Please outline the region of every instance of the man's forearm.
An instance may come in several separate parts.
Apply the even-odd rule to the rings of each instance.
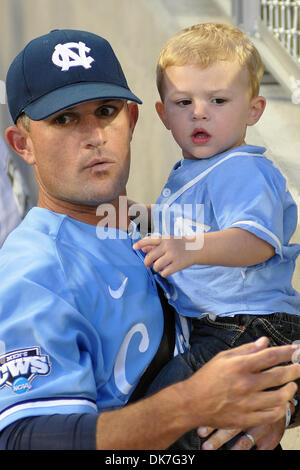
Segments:
[[[293,346],[276,347],[264,349],[268,343],[265,338],[255,343],[251,343],[219,354],[191,377],[183,382],[171,386],[152,396],[118,410],[102,413],[99,417],[95,414],[38,416],[25,418],[8,425],[0,434],[0,449],[25,450],[41,450],[110,449],[141,449],[145,450],[158,449],[165,449],[187,431],[201,425],[222,429],[234,428],[247,429],[260,424],[274,423],[285,416],[287,405],[292,399],[296,391],[296,383],[287,383],[300,378],[300,364],[264,370],[274,366],[290,361],[295,350]],[[272,391],[263,391],[274,387],[280,387]]]
[[[169,387],[152,396],[119,410],[105,412],[98,417],[96,443],[98,449],[139,449],[150,450],[167,448],[186,432],[199,426],[209,426],[223,429],[236,427],[244,429],[263,423],[273,423],[285,416],[287,405],[298,387],[292,381],[300,377],[300,364],[294,364],[283,367],[273,367],[278,364],[290,361],[294,349],[293,345],[264,349],[268,343],[265,337],[263,340],[220,353],[206,364],[190,378]],[[275,387],[280,387],[275,390],[264,391]]]
[[[183,395],[182,384],[177,384],[161,391],[152,396],[118,410],[106,412],[102,413],[98,418],[96,443],[98,449],[140,449],[144,450],[165,449],[168,447],[187,431],[193,427],[193,422],[189,419],[189,415]]]

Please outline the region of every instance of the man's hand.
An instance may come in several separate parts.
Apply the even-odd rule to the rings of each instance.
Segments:
[[[290,362],[295,346],[291,345],[264,349],[268,343],[267,338],[261,338],[255,343],[251,343],[218,354],[190,378],[186,382],[186,388],[190,394],[191,412],[196,418],[198,413],[196,395],[202,396],[199,405],[199,415],[202,421],[194,426],[204,425],[219,429],[247,429],[262,423],[274,423],[285,416],[288,403],[293,397],[297,389],[297,385],[293,381],[299,377],[300,371],[300,364],[294,364],[283,366],[276,366],[282,363]],[[276,390],[267,390],[276,387]]]
[[[285,418],[274,423],[268,424],[262,424],[251,428],[245,431],[243,434],[234,444],[229,450],[249,450],[253,448],[253,443],[247,436],[248,433],[252,436],[255,442],[255,446],[257,450],[271,450],[275,449],[282,439],[285,429]],[[211,428],[200,427],[198,430],[199,437],[204,438],[210,436],[204,443],[202,446],[202,450],[216,450],[218,449],[235,437],[243,431],[235,429],[229,430],[215,430]]]
[[[293,397],[297,388],[293,381],[300,377],[300,367],[298,363],[286,366],[276,366],[282,363],[290,362],[297,346],[292,345],[268,348],[268,338],[260,338],[257,342],[244,345],[218,354],[192,376],[188,379],[170,386],[151,396],[118,410],[108,411],[99,415],[97,427],[97,449],[153,449],[166,449],[187,432],[200,426],[209,426],[215,429],[251,429],[264,423],[265,425],[275,423],[284,418],[288,403]],[[272,387],[281,387],[274,390],[266,390]]]

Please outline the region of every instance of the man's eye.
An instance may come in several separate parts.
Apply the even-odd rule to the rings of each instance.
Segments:
[[[58,125],[65,125],[69,123],[72,119],[72,118],[73,117],[68,114],[63,114],[58,116],[54,119],[54,123]]]
[[[112,106],[103,106],[99,109],[98,113],[100,116],[109,117],[113,116],[116,112],[116,107]]]

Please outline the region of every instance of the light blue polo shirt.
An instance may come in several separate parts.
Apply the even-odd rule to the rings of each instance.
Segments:
[[[195,160],[183,159],[174,166],[154,208],[154,230],[159,233],[175,235],[209,232],[223,230],[233,227],[239,227],[252,233],[274,246],[276,253],[270,260],[254,266],[233,267],[194,265],[169,277],[167,283],[161,278],[160,282],[165,285],[170,301],[181,315],[189,317],[200,317],[208,313],[223,316],[239,314],[267,314],[277,312],[300,314],[300,295],[292,288],[292,279],[296,259],[300,252],[300,245],[289,243],[297,225],[297,208],[287,188],[285,179],[271,161],[264,156],[265,148],[245,145],[204,160]]]
[[[126,404],[140,377],[154,356],[160,343],[163,330],[163,315],[152,271],[145,268],[142,255],[131,248],[133,244],[139,237],[134,226],[131,234],[115,229],[106,229],[85,224],[64,215],[35,207],[28,214],[19,227],[11,233],[0,252],[0,430],[18,419],[28,416],[59,413],[96,413],[121,407]],[[181,351],[185,345],[181,330],[177,330],[177,351]]]

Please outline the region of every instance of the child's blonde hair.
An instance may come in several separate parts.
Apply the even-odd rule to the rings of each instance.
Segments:
[[[157,67],[157,87],[162,100],[163,100],[163,84],[164,72],[167,67],[172,65],[179,66],[191,64],[195,64],[204,68],[218,61],[237,61],[242,67],[246,66],[249,73],[249,83],[251,98],[258,96],[260,84],[264,71],[264,66],[257,50],[250,40],[242,31],[237,28],[223,24],[211,23],[205,23],[192,26],[184,29],[168,40],[161,52]]]

